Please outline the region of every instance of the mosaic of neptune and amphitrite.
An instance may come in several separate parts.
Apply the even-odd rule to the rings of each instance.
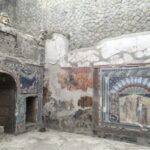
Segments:
[[[141,126],[150,127],[150,68],[126,68],[122,69],[117,69],[103,70],[103,74],[102,76],[104,93],[103,94],[103,107],[105,107],[104,116],[104,120],[105,122],[109,122],[125,124],[130,125]]]

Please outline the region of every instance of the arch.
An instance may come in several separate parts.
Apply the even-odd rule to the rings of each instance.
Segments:
[[[17,94],[16,96],[17,91],[17,87],[16,80],[10,74],[3,71],[1,72],[0,70],[0,126],[4,126],[4,131],[8,133],[14,133],[15,131],[15,112],[16,100]]]
[[[150,78],[146,77],[128,77],[124,78],[119,81],[114,85],[113,86],[111,89],[111,93],[114,94],[116,93],[125,91],[127,89],[133,88],[137,89],[136,88],[142,89],[146,92],[144,93],[150,92]]]
[[[3,69],[0,69],[0,73],[4,73],[7,74],[12,77],[15,82],[16,88],[16,92],[19,93],[20,91],[20,83],[19,76],[15,71]]]

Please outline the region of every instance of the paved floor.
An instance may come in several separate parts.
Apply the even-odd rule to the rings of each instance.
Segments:
[[[146,147],[133,144],[126,143],[115,141],[103,139],[98,138],[94,137],[87,136],[69,133],[55,131],[53,130],[49,130],[49,131],[42,133],[35,131],[29,132],[21,135],[15,136],[6,135],[1,139],[0,140],[0,150],[150,150],[150,147]]]

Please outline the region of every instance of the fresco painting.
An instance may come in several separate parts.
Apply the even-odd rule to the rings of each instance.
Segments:
[[[84,68],[64,68],[58,75],[58,81],[60,84],[62,89],[63,88],[68,88],[66,89],[71,91],[74,90],[79,90],[77,89],[81,90],[86,91],[89,89],[87,88],[92,88],[93,86],[93,76],[92,69],[87,67],[82,67]]]
[[[22,68],[21,72],[20,81],[22,88],[22,93],[28,93],[26,92],[31,93],[37,93],[37,85],[38,83],[37,78],[37,74],[36,70],[32,70],[26,69],[23,70]]]

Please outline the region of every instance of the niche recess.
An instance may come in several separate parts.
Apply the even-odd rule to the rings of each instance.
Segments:
[[[36,121],[36,97],[34,97],[30,96],[32,97],[27,97],[26,100],[26,123],[35,123]]]

